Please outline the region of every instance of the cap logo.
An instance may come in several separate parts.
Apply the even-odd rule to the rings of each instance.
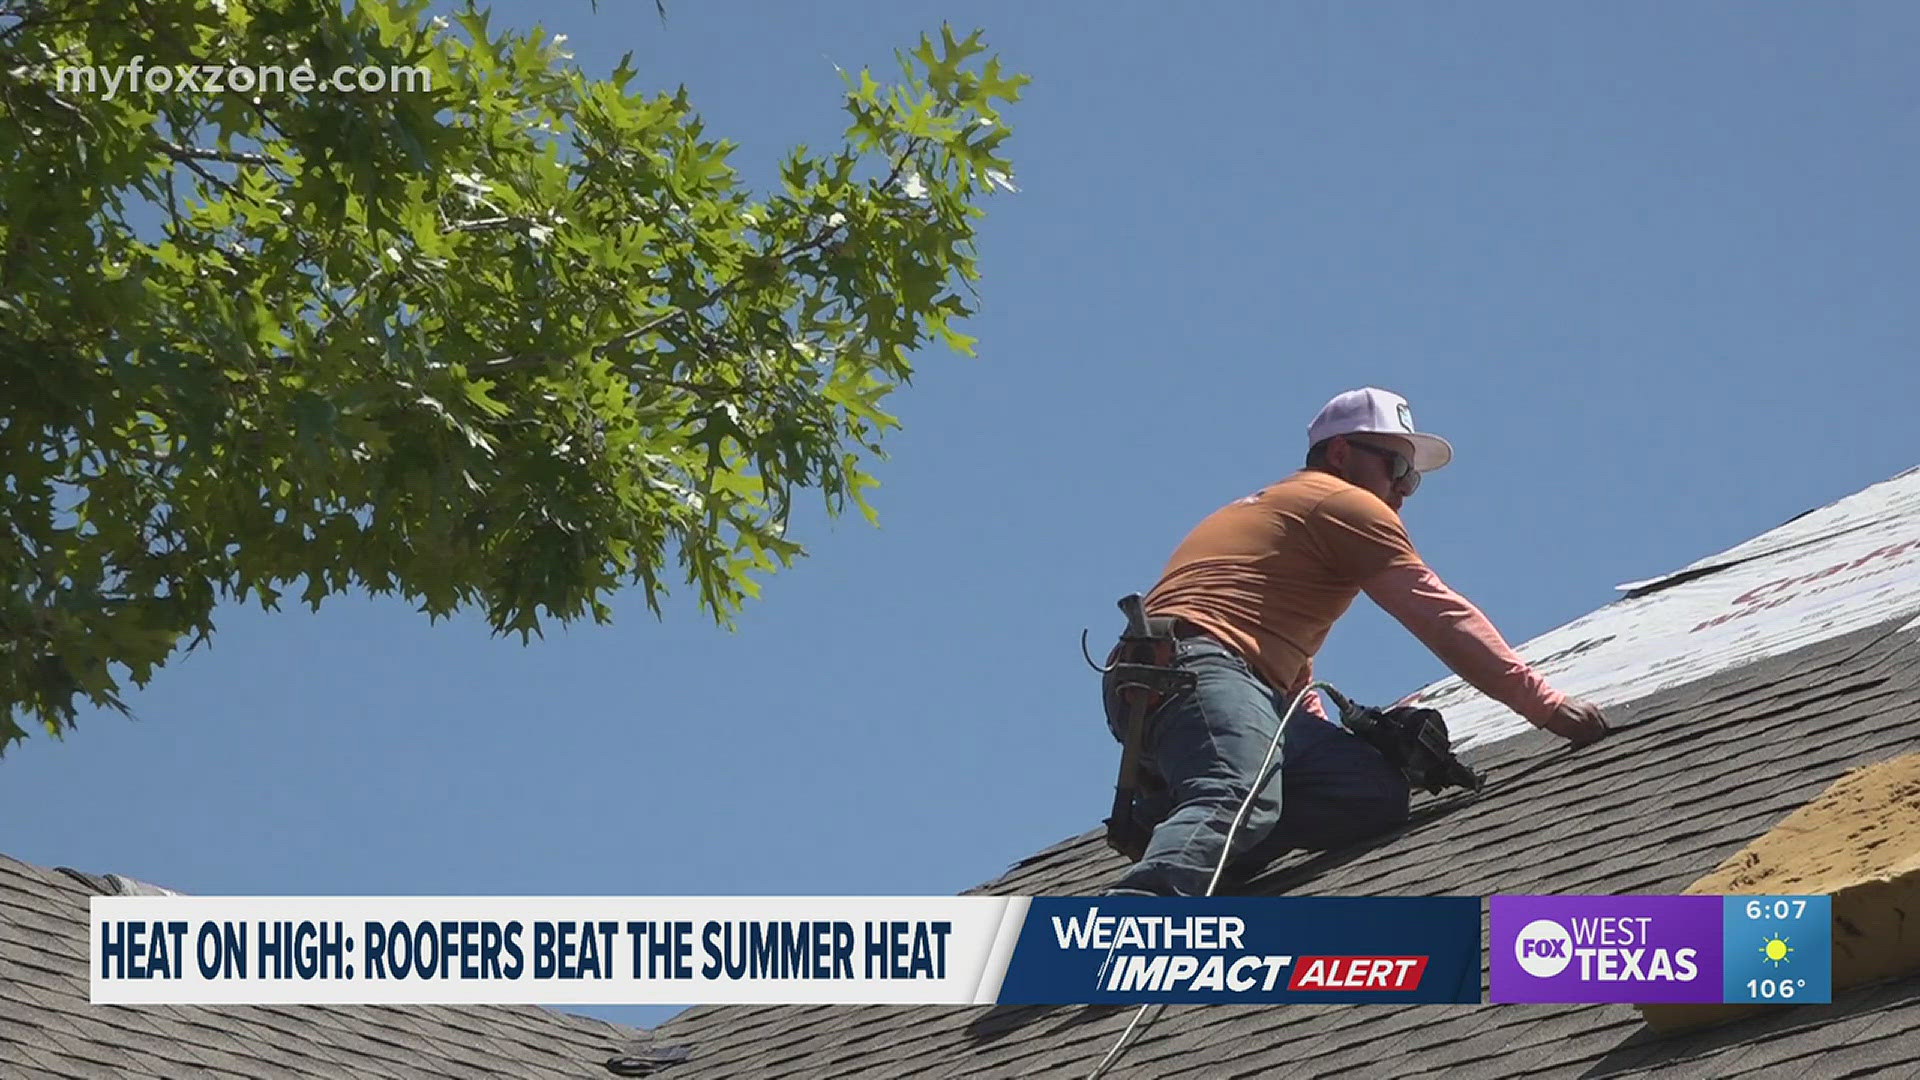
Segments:
[[[1403,402],[1397,405],[1397,418],[1403,429],[1410,433],[1415,431],[1410,406]]]

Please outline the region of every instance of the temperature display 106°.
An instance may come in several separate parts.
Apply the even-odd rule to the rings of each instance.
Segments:
[[[1785,1004],[1792,1003],[1825,1003],[1831,1001],[1831,897],[1823,895],[1724,896],[1724,942],[1723,993],[1725,1002]]]

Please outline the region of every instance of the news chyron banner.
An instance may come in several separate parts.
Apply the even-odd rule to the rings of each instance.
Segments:
[[[1831,897],[1826,895],[1496,896],[1490,898],[1490,998],[1495,1003],[1570,1003],[1813,1004],[1831,1001]]]
[[[140,897],[91,899],[91,1000],[98,1004],[951,1004],[1479,1002],[1480,903],[1477,897],[1375,898],[685,897]]]

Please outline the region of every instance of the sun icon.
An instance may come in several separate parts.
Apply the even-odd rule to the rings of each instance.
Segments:
[[[1761,950],[1766,960],[1771,963],[1777,968],[1788,960],[1789,954],[1793,951],[1787,943],[1788,938],[1776,935],[1767,938],[1764,942]]]

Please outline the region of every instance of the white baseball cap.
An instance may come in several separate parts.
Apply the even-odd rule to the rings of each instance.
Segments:
[[[1309,447],[1336,436],[1360,433],[1391,435],[1409,441],[1414,449],[1413,468],[1423,473],[1439,469],[1450,462],[1453,452],[1449,442],[1437,436],[1416,431],[1410,407],[1405,398],[1386,390],[1369,387],[1343,392],[1328,402],[1308,427]]]

